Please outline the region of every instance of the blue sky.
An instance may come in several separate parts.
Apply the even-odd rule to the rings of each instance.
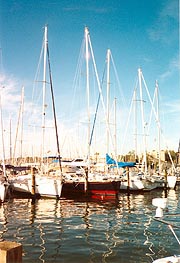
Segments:
[[[116,96],[117,100],[121,126],[119,134],[121,144],[127,116],[127,111],[131,102],[137,71],[140,66],[151,94],[153,95],[156,80],[158,80],[160,97],[160,112],[161,126],[169,148],[177,150],[179,140],[180,120],[179,116],[180,110],[180,80],[179,24],[178,20],[179,12],[179,4],[177,0],[134,1],[130,0],[104,1],[63,1],[54,0],[50,1],[0,0],[0,35],[1,59],[0,68],[1,72],[0,84],[2,88],[1,96],[3,101],[4,129],[8,131],[7,116],[11,115],[13,130],[16,130],[22,85],[25,89],[25,105],[24,122],[29,119],[33,86],[42,44],[44,26],[48,23],[48,38],[56,104],[62,148],[69,144],[66,133],[71,132],[71,141],[75,140],[72,135],[76,133],[78,120],[86,113],[84,106],[86,92],[84,87],[74,95],[74,80],[80,48],[84,37],[84,29],[86,25],[89,29],[90,35],[100,80],[102,78],[106,57],[106,50],[110,49],[115,63],[120,85],[118,90],[112,79],[112,93],[111,97]],[[24,123],[24,139],[27,145],[28,124]],[[73,109],[75,98],[78,103],[77,109]],[[132,146],[131,138],[126,140]],[[103,143],[96,138],[98,145]],[[96,99],[94,99],[94,109]],[[100,151],[98,147],[95,151]],[[132,150],[128,147],[127,151]]]

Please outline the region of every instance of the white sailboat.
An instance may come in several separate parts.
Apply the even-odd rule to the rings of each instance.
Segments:
[[[43,170],[43,165],[37,173],[32,172],[27,174],[23,176],[21,175],[15,177],[17,178],[11,181],[12,185],[12,189],[17,192],[26,193],[32,193],[33,195],[37,195],[41,197],[47,197],[60,198],[61,194],[62,186],[62,176],[61,172],[62,172],[61,166],[60,155],[59,142],[58,138],[57,125],[55,108],[54,95],[52,83],[52,78],[51,73],[49,53],[47,31],[48,31],[47,26],[45,26],[43,46],[44,55],[43,80],[43,98],[42,121],[42,154],[41,152],[42,158],[42,162],[43,164],[44,151],[45,129],[45,120],[46,112],[45,114],[46,107],[45,96],[46,88],[46,84],[49,83],[50,85],[50,90],[52,102],[53,114],[56,137],[57,149],[57,154],[59,163],[59,167],[60,173],[56,177],[46,174]],[[48,82],[46,79],[46,68],[48,64],[49,78]],[[34,169],[31,170],[34,171]]]

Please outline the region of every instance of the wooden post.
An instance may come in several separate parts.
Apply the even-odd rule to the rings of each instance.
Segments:
[[[130,178],[129,171],[129,167],[126,167],[127,179],[128,184],[127,186],[127,190],[129,193],[130,187]]]
[[[31,192],[34,197],[35,195],[35,175],[33,167],[31,167],[32,183],[32,187]]]
[[[2,241],[4,242],[0,242],[0,262],[3,263],[22,263],[22,245],[18,243],[9,241]]]
[[[85,169],[85,180],[84,189],[86,196],[88,193],[88,171],[89,173],[87,166]]]

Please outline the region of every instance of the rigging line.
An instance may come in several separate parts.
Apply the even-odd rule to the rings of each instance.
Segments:
[[[114,70],[118,85],[122,99],[123,102],[126,107],[126,102],[124,94],[122,90],[120,82],[117,71],[113,57],[111,51],[110,53],[111,59]]]
[[[59,165],[61,174],[62,176],[62,170],[61,161],[60,152],[59,141],[58,134],[57,123],[56,116],[55,105],[54,94],[53,90],[52,77],[50,63],[50,58],[48,44],[47,42],[47,49],[48,65],[49,71],[50,85],[51,93],[53,108],[53,112],[55,125],[56,139],[57,146],[58,156]]]
[[[150,118],[149,116],[148,126],[148,130],[147,132],[149,135],[151,123],[152,119],[153,111],[151,106]],[[153,98],[152,103],[154,106],[156,95],[156,88],[155,88]]]
[[[83,40],[81,45],[79,55],[77,64],[74,78],[73,83],[73,87],[76,87],[73,90],[73,94],[72,98],[73,98],[72,100],[70,112],[70,120],[71,118],[72,112],[75,99],[75,97],[77,90],[77,86],[80,86],[79,81],[80,83],[80,78],[77,77],[80,76],[81,71],[82,67],[83,57],[83,52],[85,44],[85,41]],[[74,112],[73,113],[74,115]]]
[[[100,98],[101,96],[99,91],[99,93],[96,109],[94,119],[91,133],[90,138],[89,145],[91,145],[94,132],[94,129],[96,121],[98,109],[99,108]],[[103,76],[101,81],[101,85],[102,85],[104,78],[105,73],[105,69],[104,67]]]
[[[44,47],[44,36],[43,38],[42,45],[40,55],[38,64],[34,79],[33,84],[32,99],[33,102],[35,95],[35,83],[39,82],[37,80],[40,73],[40,67],[42,59]]]
[[[16,148],[17,142],[19,131],[20,121],[22,121],[21,124],[22,126],[23,121],[24,120],[21,120],[23,116],[23,105],[24,101],[23,103],[24,99],[24,87],[22,87],[21,96],[21,101],[19,109],[17,124],[15,138],[15,140],[13,154],[13,161],[15,160]],[[22,128],[24,127],[20,127]]]

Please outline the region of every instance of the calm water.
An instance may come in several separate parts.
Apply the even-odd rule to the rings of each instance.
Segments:
[[[164,191],[160,190],[155,190],[151,192],[143,194],[132,194],[128,196],[125,194],[120,194],[118,200],[104,201],[93,200],[86,201],[64,200],[38,200],[34,203],[29,199],[12,199],[8,201],[0,207],[0,236],[1,240],[9,240],[18,242],[23,245],[23,263],[40,262],[48,263],[63,262],[65,263],[72,262],[82,263],[87,262],[93,263],[108,262],[116,263],[115,262],[129,263],[133,262],[150,262],[154,259],[179,253],[179,246],[168,226],[152,219],[155,213],[155,209],[152,205],[152,199],[155,197],[164,197]],[[175,190],[171,190],[166,193],[169,201],[167,214],[169,215],[166,219],[180,225],[179,202],[179,195],[180,187]],[[175,229],[177,236],[180,237],[180,229]]]

